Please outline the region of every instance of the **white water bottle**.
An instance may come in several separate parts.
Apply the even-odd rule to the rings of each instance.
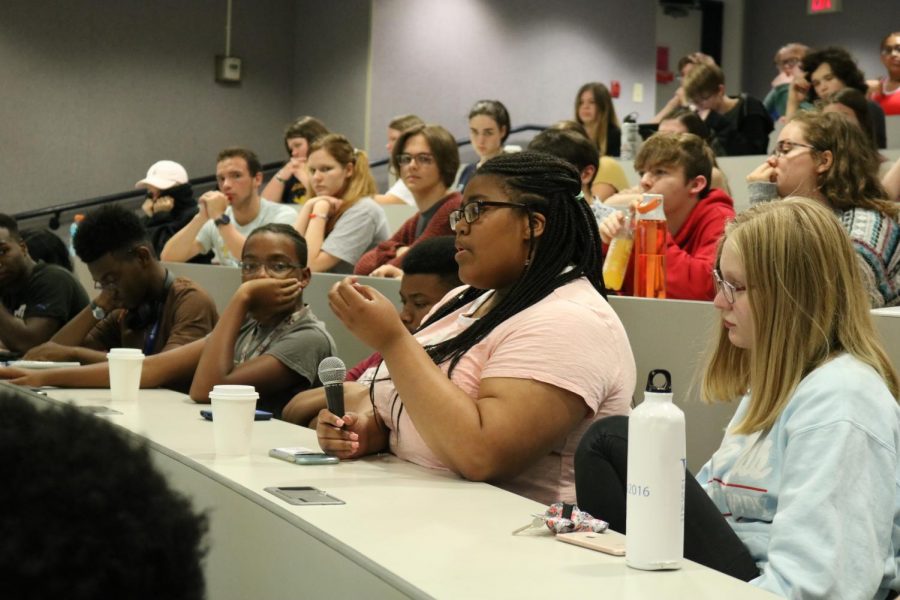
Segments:
[[[684,534],[684,497],[686,466],[686,446],[684,413],[673,403],[671,388],[671,376],[666,370],[652,370],[649,375],[644,400],[632,413],[629,419],[626,495],[626,562],[630,567],[646,570],[679,569],[683,560]],[[655,386],[654,379],[658,374],[665,377],[664,386]]]
[[[622,124],[621,133],[620,158],[623,160],[635,160],[641,145],[641,137],[639,131],[639,127],[636,121],[637,115],[635,112],[625,117]]]

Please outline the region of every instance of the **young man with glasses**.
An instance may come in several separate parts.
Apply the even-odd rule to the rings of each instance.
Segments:
[[[759,100],[746,94],[733,97],[726,95],[724,74],[717,65],[698,64],[687,74],[683,85],[685,94],[696,107],[698,111],[709,110],[705,122],[713,137],[713,148],[718,156],[729,156],[765,154],[768,146],[769,135],[773,128],[773,122],[767,110]]]
[[[192,400],[205,404],[214,386],[220,384],[253,385],[261,396],[256,406],[280,416],[283,406],[297,393],[318,384],[317,370],[319,362],[334,353],[335,345],[324,325],[303,302],[302,292],[309,282],[311,273],[307,265],[308,253],[306,242],[293,227],[280,224],[271,224],[256,229],[247,238],[241,260],[242,283],[225,309],[217,326],[205,342],[190,389]]]
[[[779,74],[771,81],[771,89],[762,102],[774,121],[786,115],[788,97],[792,83],[797,76],[802,76],[801,66],[802,60],[809,50],[808,46],[798,43],[790,43],[780,48],[773,59]]]
[[[323,325],[302,302],[302,291],[309,282],[306,242],[293,227],[283,224],[271,224],[254,230],[247,238],[241,264],[243,282],[232,298],[211,334],[180,347],[147,357],[142,365],[141,388],[164,387],[190,391],[191,398],[198,403],[209,403],[209,393],[215,384],[253,385],[260,394],[258,408],[269,410],[280,416],[281,409],[294,394],[318,384],[317,369],[320,360],[335,353],[335,344]],[[105,363],[79,367],[32,371],[0,367],[0,377],[21,385],[72,387],[108,387],[109,374]]]
[[[116,347],[140,348],[146,356],[170,350],[205,336],[211,331],[217,320],[216,308],[210,296],[189,279],[173,277],[158,261],[142,224],[135,214],[117,205],[109,205],[88,213],[80,225],[74,241],[77,256],[87,265],[99,294],[47,342],[32,349],[26,355],[26,360],[75,361],[85,364],[105,362],[108,349]]]
[[[459,193],[451,189],[459,166],[459,155],[457,145],[451,134],[440,125],[421,125],[403,131],[393,147],[391,159],[392,165],[414,197],[418,213],[406,221],[391,237],[363,255],[355,266],[354,274],[388,277],[402,277],[401,263],[403,254],[418,241],[438,236],[452,234],[449,224],[449,213],[459,207],[462,197]]]
[[[0,214],[0,347],[17,354],[25,352],[49,339],[58,329],[81,311],[88,304],[88,298],[83,288],[70,272],[58,266],[36,261],[30,256],[25,242],[20,234],[16,220],[8,215]]]

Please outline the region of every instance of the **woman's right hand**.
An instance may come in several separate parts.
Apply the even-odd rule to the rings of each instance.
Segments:
[[[341,459],[351,459],[366,455],[366,430],[369,420],[375,417],[368,415],[362,415],[350,412],[339,418],[327,409],[323,409],[318,413],[316,430],[319,444],[323,452]]]

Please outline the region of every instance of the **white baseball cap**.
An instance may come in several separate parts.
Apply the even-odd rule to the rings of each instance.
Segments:
[[[162,190],[186,183],[188,182],[188,174],[182,165],[173,161],[167,160],[162,160],[155,163],[148,169],[146,177],[135,184],[136,188],[152,186]]]

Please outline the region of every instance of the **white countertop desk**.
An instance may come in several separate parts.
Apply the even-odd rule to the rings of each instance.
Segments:
[[[380,456],[328,466],[298,466],[266,456],[270,447],[302,445],[317,448],[314,432],[278,421],[255,422],[252,456],[240,458],[217,458],[214,453],[212,424],[199,417],[200,407],[181,394],[164,390],[142,390],[138,403],[110,403],[109,390],[46,390],[50,397],[83,405],[107,405],[123,414],[102,417],[149,440],[155,461],[177,489],[192,496],[197,507],[210,510],[210,549],[206,566],[209,599],[309,598],[615,598],[619,599],[676,598],[737,600],[772,596],[749,585],[691,562],[673,572],[645,572],[627,568],[623,559],[557,542],[549,536],[512,536],[511,531],[530,521],[530,514],[544,510],[542,505],[486,484],[463,481],[454,476],[421,468],[390,456]],[[292,506],[264,491],[265,486],[314,485],[347,502],[340,506]]]

